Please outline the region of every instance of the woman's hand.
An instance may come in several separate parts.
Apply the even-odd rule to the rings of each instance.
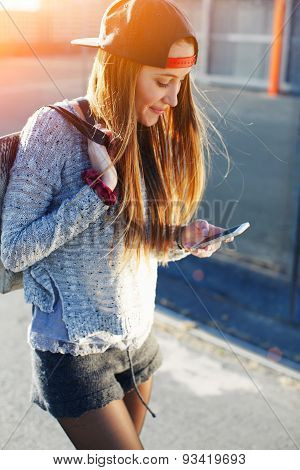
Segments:
[[[111,163],[111,159],[105,146],[88,139],[88,151],[90,160],[93,168],[102,173]],[[101,177],[101,179],[113,191],[117,184],[118,179],[116,170],[113,164]],[[106,134],[111,138],[112,134],[107,128],[103,128],[99,123],[94,127],[96,127]]]
[[[202,258],[209,257],[222,246],[222,241],[217,241],[212,244],[205,247],[192,250],[190,249],[192,245],[198,243],[207,238],[219,233],[225,229],[210,224],[205,220],[197,219],[190,224],[184,227],[181,234],[181,241],[184,248],[189,251],[195,256]],[[224,241],[225,243],[232,242],[235,237],[231,237]]]

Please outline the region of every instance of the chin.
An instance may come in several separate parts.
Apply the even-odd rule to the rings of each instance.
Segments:
[[[152,114],[151,118],[147,116],[144,115],[142,118],[138,118],[138,122],[144,125],[145,126],[150,127],[156,124],[158,120],[160,117],[160,115],[156,115],[152,113],[150,114]]]
[[[144,126],[146,127],[150,127],[156,124],[157,120],[158,119],[154,120],[156,122],[151,122],[149,119],[148,121],[144,119],[142,120],[138,119],[138,122]]]

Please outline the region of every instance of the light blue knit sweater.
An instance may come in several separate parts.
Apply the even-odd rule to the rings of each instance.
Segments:
[[[121,272],[117,272],[123,247],[122,232],[119,220],[113,222],[119,205],[107,206],[93,190],[81,180],[81,171],[92,166],[88,156],[87,139],[55,110],[47,107],[41,107],[29,118],[21,132],[20,144],[12,170],[3,203],[2,216],[1,259],[5,267],[14,272],[23,271],[25,302],[34,304],[51,316],[55,299],[51,280],[56,284],[63,306],[63,318],[71,342],[96,333],[104,341],[100,353],[113,345],[123,350],[128,347],[139,348],[149,334],[153,321],[157,275],[157,257],[151,256],[149,269],[143,258],[137,270],[133,259]],[[190,255],[175,244],[169,254],[169,260],[178,260]],[[55,103],[76,114],[69,101],[65,100]],[[113,226],[117,223],[117,242],[113,247]],[[146,208],[145,187],[142,179],[144,202]],[[112,256],[111,266],[109,262],[110,252]]]

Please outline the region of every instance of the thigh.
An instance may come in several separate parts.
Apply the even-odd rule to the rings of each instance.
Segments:
[[[87,411],[77,418],[63,417],[57,419],[59,423],[77,450],[144,450],[130,415],[123,400],[114,400],[103,407]]]
[[[126,406],[128,410],[135,427],[137,433],[140,435],[142,428],[144,424],[147,409],[142,402],[137,394],[135,389],[126,392],[123,399]],[[152,389],[153,377],[152,375],[146,382],[141,383],[138,387],[140,393],[144,401],[148,404],[150,400],[151,393]]]

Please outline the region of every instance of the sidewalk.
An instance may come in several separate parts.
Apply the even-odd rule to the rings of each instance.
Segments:
[[[299,414],[300,374],[269,361],[270,367],[263,365],[264,359],[235,346],[228,351],[221,345],[221,341],[193,327],[193,322],[185,321],[178,315],[164,309],[158,308],[156,314],[157,336],[162,348],[165,361],[157,373],[152,404],[153,411],[158,413],[157,419],[161,418],[158,427],[149,417],[142,435],[144,445],[149,448],[159,449],[162,442],[167,449],[295,449],[300,447]],[[159,436],[154,434],[160,429]]]
[[[165,361],[154,377],[150,407],[158,415],[154,419],[148,411],[141,437],[145,449],[180,449],[295,449],[300,446],[299,411],[300,382],[296,372],[269,362],[275,369],[259,363],[255,356],[236,355],[239,348],[226,350],[206,333],[194,328],[194,323],[157,305],[155,316],[155,328]],[[4,449],[17,449],[74,450],[73,446],[55,419],[35,405],[30,406],[29,397],[31,374],[29,347],[26,343],[26,330],[31,317],[30,305],[23,302],[23,290],[1,296],[1,311],[0,400],[2,405],[0,409],[0,439],[2,448],[18,422],[24,418],[14,435]]]

